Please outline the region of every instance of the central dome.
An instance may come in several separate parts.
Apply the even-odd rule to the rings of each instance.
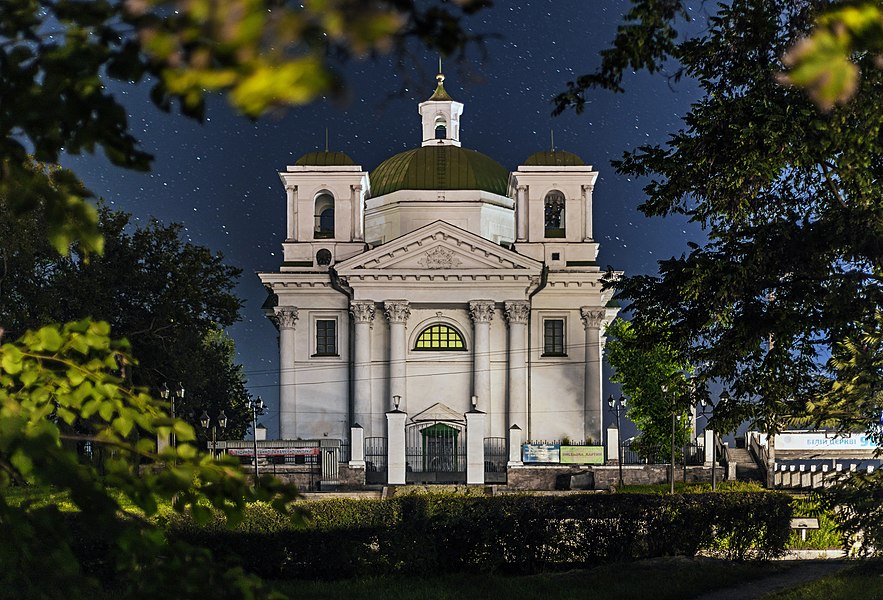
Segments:
[[[507,195],[509,172],[492,158],[478,152],[451,145],[425,146],[400,153],[382,162],[370,175],[372,197],[377,197],[401,190],[482,190],[503,196]]]

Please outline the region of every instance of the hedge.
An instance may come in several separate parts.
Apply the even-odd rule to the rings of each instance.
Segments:
[[[293,528],[263,507],[256,507],[237,530],[226,530],[220,523],[203,527],[180,519],[167,523],[171,536],[212,550],[217,559],[225,559],[265,578],[295,578],[328,579],[395,573],[429,575],[456,572],[508,572],[531,573],[552,569],[582,567],[610,561],[623,561],[662,556],[708,554],[736,560],[772,558],[783,553],[788,539],[791,497],[778,493],[729,493],[725,494],[645,495],[602,495],[465,497],[448,495],[409,496],[382,500],[334,500],[303,503],[311,515],[306,527]]]

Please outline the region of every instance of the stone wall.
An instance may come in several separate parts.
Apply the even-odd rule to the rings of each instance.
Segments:
[[[508,467],[507,484],[504,489],[515,491],[544,490],[565,490],[570,489],[570,480],[573,475],[585,474],[589,469],[583,466],[551,466],[547,465],[537,466],[524,466]]]
[[[605,490],[618,485],[619,471],[617,466],[525,466],[509,467],[508,474],[508,483],[504,489],[514,491],[586,489]],[[665,465],[628,465],[622,467],[624,485],[655,485],[669,482],[669,467]],[[687,471],[687,482],[711,482],[711,468],[702,466],[688,466]],[[675,482],[683,482],[684,472],[682,466],[675,470]],[[723,469],[718,468],[716,474],[718,481],[725,480],[725,475]]]

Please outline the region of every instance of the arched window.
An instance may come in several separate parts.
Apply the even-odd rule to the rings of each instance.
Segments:
[[[449,325],[441,324],[435,324],[424,329],[417,338],[414,350],[422,350],[461,351],[466,350],[466,346],[462,336],[458,331]]]
[[[545,235],[546,238],[561,238],[565,237],[565,196],[559,191],[553,190],[546,195],[544,203]]]
[[[327,191],[318,193],[315,199],[315,212],[314,239],[323,239],[334,238],[335,234],[334,211],[334,197]]]
[[[439,114],[435,121],[435,139],[447,139],[447,126],[445,118]]]

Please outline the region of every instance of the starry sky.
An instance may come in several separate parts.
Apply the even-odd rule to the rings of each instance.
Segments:
[[[414,45],[403,63],[388,57],[351,61],[341,68],[349,89],[344,100],[321,99],[305,107],[287,109],[253,121],[236,114],[220,96],[210,99],[204,124],[158,111],[148,99],[149,84],[110,87],[128,109],[130,129],[155,159],[150,173],[133,173],[111,166],[102,155],[66,157],[64,163],[75,170],[91,190],[115,207],[132,213],[141,223],[152,217],[164,222],[183,222],[190,240],[223,253],[229,263],[244,269],[237,291],[245,301],[241,321],[230,329],[252,394],[262,396],[271,409],[263,419],[271,438],[278,434],[278,355],[276,330],[259,309],[266,295],[254,272],[278,270],[285,230],[285,194],[277,173],[306,152],[324,148],[327,127],[331,149],[344,151],[369,172],[389,156],[420,145],[420,118],[416,106],[434,91],[438,57]],[[495,6],[472,17],[468,24],[473,33],[496,34],[481,47],[469,49],[464,59],[445,61],[445,87],[454,99],[465,104],[461,125],[462,146],[484,152],[512,171],[533,152],[549,148],[552,129],[556,148],[576,153],[601,172],[594,191],[595,238],[601,242],[599,264],[632,273],[656,273],[656,261],[685,252],[687,240],[702,240],[702,231],[678,218],[648,219],[636,210],[643,199],[642,182],[615,174],[609,162],[641,144],[664,144],[670,133],[682,128],[681,118],[699,94],[693,81],[672,82],[666,74],[631,74],[624,79],[626,93],[592,92],[583,115],[551,116],[551,98],[566,87],[566,82],[599,66],[599,52],[609,44],[629,2],[608,0],[532,0],[515,3],[498,0]],[[614,386],[605,383],[604,395],[617,392]]]

